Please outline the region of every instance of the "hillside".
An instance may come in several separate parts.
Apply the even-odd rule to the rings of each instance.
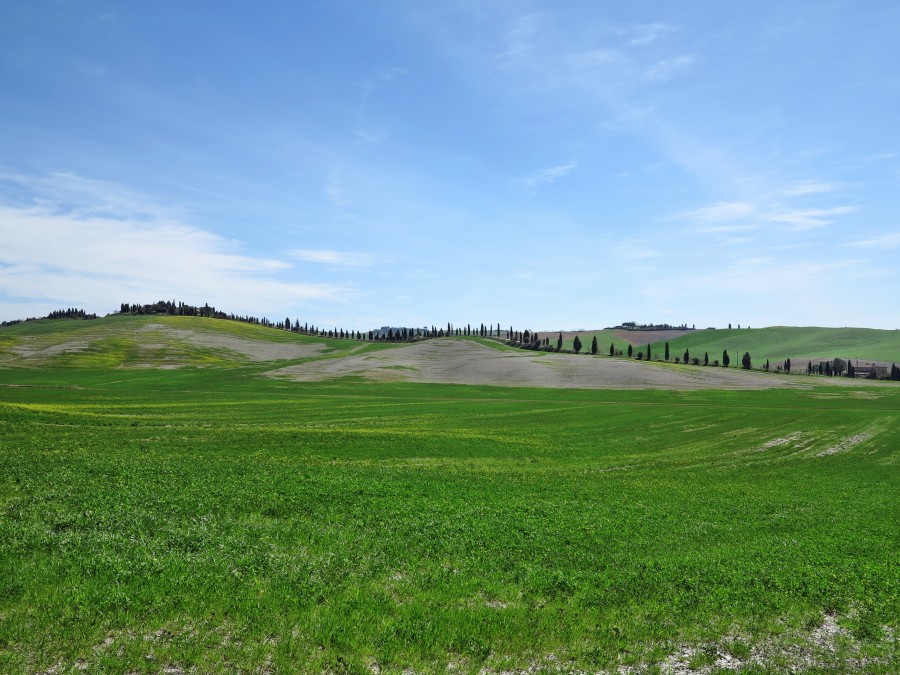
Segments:
[[[122,315],[93,320],[45,320],[28,322],[0,329],[0,369],[54,370],[69,369],[91,369],[95,371],[202,369],[243,369],[254,374],[300,382],[326,381],[350,378],[359,381],[432,383],[552,388],[693,390],[698,389],[755,389],[808,386],[808,380],[775,376],[732,368],[700,368],[669,363],[645,363],[625,358],[607,358],[608,347],[600,349],[600,357],[519,350],[489,340],[471,337],[438,338],[414,343],[372,343],[303,335],[268,327],[219,319],[157,315],[143,316]],[[743,340],[753,338],[777,355],[778,330],[798,331],[790,345],[811,344],[816,340],[803,334],[810,329],[767,329],[750,331],[695,332],[671,340],[672,360],[688,346],[695,356],[708,349],[711,360],[719,358],[723,344],[733,356],[740,350],[750,350],[759,365],[761,350]],[[871,338],[858,353],[890,354],[890,344],[883,335],[880,342]],[[664,354],[664,341],[653,345],[654,358]],[[799,366],[797,351],[788,351]],[[868,331],[892,336],[888,331]],[[847,380],[835,380],[836,384],[849,384]]]
[[[838,358],[865,361],[900,362],[900,330],[893,331],[859,328],[787,327],[782,326],[748,330],[706,330],[693,332],[669,341],[673,356],[689,348],[693,355],[709,352],[711,358],[720,358],[723,350],[727,349],[732,358],[745,352],[749,352],[757,364],[769,359],[773,364],[790,357],[795,364],[808,359],[831,359]],[[664,349],[664,342],[653,345]]]
[[[234,367],[255,364],[301,360],[345,351],[379,349],[385,346],[364,344],[343,340],[304,336],[263,326],[219,319],[157,315],[141,316],[122,315],[87,321],[62,319],[31,321],[0,329],[0,368],[143,368]]]
[[[749,351],[755,363],[764,363],[767,358],[774,364],[790,357],[794,363],[805,365],[807,360],[840,358],[887,363],[900,363],[900,330],[885,330],[860,328],[784,327],[768,327],[756,329],[728,329],[685,331],[634,331],[608,330],[563,332],[563,349],[572,349],[573,337],[578,334],[584,351],[590,348],[592,337],[597,335],[600,353],[608,353],[610,342],[624,352],[630,344],[637,351],[644,351],[649,342],[653,358],[663,358],[666,341],[669,341],[671,358],[682,355],[686,347],[694,357],[708,352],[711,360],[721,359],[722,351],[727,349],[731,358]],[[551,337],[551,344],[555,345],[558,332],[541,333]]]

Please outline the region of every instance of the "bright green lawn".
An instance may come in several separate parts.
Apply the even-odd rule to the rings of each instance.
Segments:
[[[739,656],[771,643],[771,636],[816,628],[826,612],[836,613],[855,645],[833,656],[835,669],[849,669],[860,649],[871,672],[896,672],[900,659],[889,630],[900,631],[900,387],[747,392],[565,391],[347,382],[295,384],[259,379],[247,368],[228,371],[0,371],[0,391],[0,672],[37,672],[58,664],[60,672],[160,672],[166,667],[207,671],[366,672],[376,664],[385,672],[446,672],[448,665],[465,672],[558,663],[563,670],[657,663],[684,645],[705,645],[694,665],[708,664],[726,644]],[[869,438],[834,455],[816,456],[859,434]]]

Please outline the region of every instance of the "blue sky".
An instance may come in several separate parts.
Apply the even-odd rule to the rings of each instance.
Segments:
[[[105,314],[121,303],[176,299],[244,313],[359,329],[377,326],[491,322],[538,330],[596,328],[629,320],[707,325],[846,325],[899,328],[900,184],[900,5],[894,2],[437,2],[152,2],[5,0],[0,9],[0,319],[15,319],[74,305]]]

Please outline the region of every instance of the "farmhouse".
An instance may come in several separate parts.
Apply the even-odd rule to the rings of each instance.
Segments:
[[[854,377],[859,378],[865,378],[888,379],[890,375],[889,367],[885,365],[879,365],[872,363],[858,362],[854,364]]]

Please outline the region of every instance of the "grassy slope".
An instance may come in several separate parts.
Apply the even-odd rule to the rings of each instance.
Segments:
[[[724,349],[728,350],[734,362],[739,353],[750,352],[755,362],[762,363],[768,358],[772,363],[780,362],[787,358],[810,357],[877,360],[891,362],[900,362],[900,331],[852,328],[776,327],[763,329],[699,331],[670,341],[672,355],[681,355],[686,347],[690,349],[693,356],[702,356],[703,351],[708,351],[711,359],[720,358]],[[664,343],[654,345],[654,352],[661,356]]]
[[[900,363],[900,331],[853,328],[786,327],[771,327],[751,330],[743,329],[698,330],[693,333],[669,340],[671,358],[682,355],[687,347],[693,356],[701,356],[708,351],[711,360],[721,358],[723,349],[727,349],[734,363],[738,362],[734,355],[749,351],[755,363],[763,363],[767,358],[773,363],[780,363],[786,358],[813,357],[870,360]],[[616,337],[611,331],[592,331],[581,337],[584,351],[589,350],[592,336],[597,335],[600,354],[608,354],[610,343],[625,352],[629,343]],[[641,340],[641,332],[634,332],[630,342],[636,351],[645,351],[647,340]],[[651,343],[652,356],[662,358],[664,354],[665,340]],[[572,349],[572,340],[564,341],[564,349]],[[556,344],[555,334],[548,334],[552,345]]]
[[[340,355],[352,349],[365,350],[389,348],[393,345],[363,344],[355,341],[305,336],[252,324],[196,317],[140,316],[112,316],[90,321],[72,320],[43,320],[24,323],[0,329],[0,367],[23,367],[128,368],[165,365],[200,367],[235,367],[247,365],[250,361],[246,354],[218,345],[202,345],[202,335],[253,342],[292,345],[324,345],[324,354]],[[16,354],[14,349],[25,347],[37,350],[60,348],[70,345],[73,350],[26,358]],[[188,331],[200,336],[199,343],[190,341],[182,333]]]

